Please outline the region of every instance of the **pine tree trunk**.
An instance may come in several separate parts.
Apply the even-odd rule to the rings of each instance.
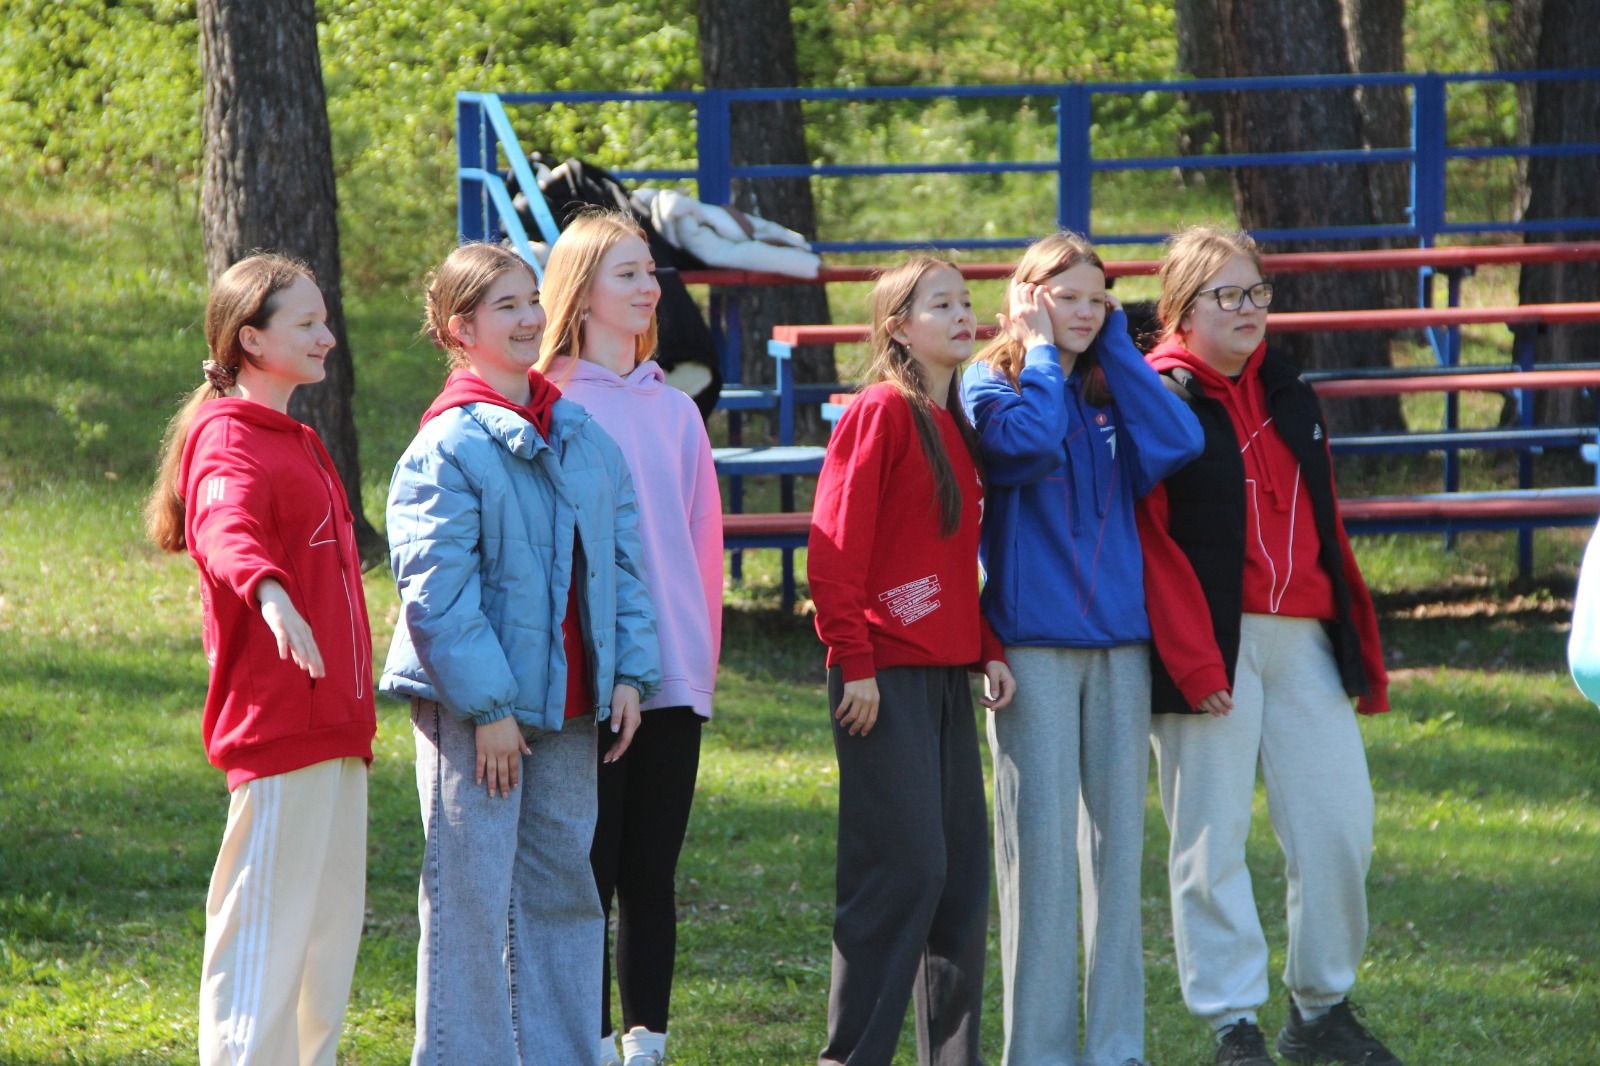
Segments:
[[[1537,157],[1528,162],[1529,198],[1524,218],[1600,217],[1600,166],[1592,155],[1565,157]],[[1534,83],[1531,144],[1588,143],[1600,142],[1600,81]],[[1539,69],[1573,69],[1592,65],[1593,4],[1588,0],[1544,0],[1536,61]],[[1600,289],[1600,262],[1574,262],[1528,265],[1520,272],[1519,299],[1523,304],[1591,300]],[[1559,326],[1546,331],[1536,329],[1535,359],[1540,362],[1600,361],[1600,326]],[[1540,421],[1562,423],[1593,421],[1593,403],[1572,389],[1539,393],[1535,411]],[[1594,237],[1592,232],[1556,232],[1531,236],[1530,240],[1580,240]]]
[[[1351,72],[1339,0],[1218,0],[1225,71],[1232,77]],[[1373,222],[1372,194],[1365,168],[1331,164],[1238,168],[1233,176],[1235,206],[1242,226],[1254,230]],[[1286,152],[1362,145],[1364,130],[1354,94],[1345,88],[1223,94],[1224,141],[1229,152]],[[1276,279],[1278,310],[1328,310],[1371,309],[1385,307],[1384,285],[1375,274],[1360,272],[1287,275]],[[1389,365],[1388,336],[1380,332],[1279,335],[1270,342],[1306,370]],[[1326,415],[1335,432],[1401,427],[1400,403],[1391,396],[1330,403]],[[1332,242],[1275,242],[1267,251],[1317,251],[1340,247]]]
[[[1224,76],[1218,5],[1218,0],[1175,0],[1174,7],[1178,70],[1193,78],[1210,79]],[[1179,93],[1179,99],[1188,117],[1178,134],[1180,154],[1199,155],[1221,134],[1218,117],[1221,99],[1216,93]],[[1222,178],[1217,171],[1206,168],[1195,168],[1184,171],[1185,182],[1201,185]]]
[[[1352,70],[1361,73],[1403,72],[1405,68],[1404,30],[1405,0],[1343,0],[1343,11]],[[1409,147],[1411,118],[1406,87],[1362,86],[1354,93],[1363,128],[1363,145],[1370,149]],[[1410,168],[1402,163],[1365,166],[1374,220],[1381,224],[1403,224],[1407,218],[1410,196]],[[1416,272],[1388,271],[1378,275],[1385,292],[1385,306],[1404,307],[1416,300]],[[1376,248],[1408,247],[1412,242],[1398,239],[1374,242]],[[1406,335],[1416,344],[1423,340],[1419,331]]]
[[[278,251],[307,261],[316,275],[329,311],[328,325],[338,343],[326,362],[326,380],[295,390],[290,413],[316,430],[330,452],[350,500],[365,555],[377,539],[362,509],[358,448],[352,409],[354,374],[342,307],[340,261],[331,142],[317,41],[315,0],[198,0],[204,98],[201,215],[208,273],[213,280],[231,265],[259,248]]]
[[[751,5],[740,0],[698,0],[699,49],[707,88],[791,87],[798,84],[798,67],[789,0],[766,0]],[[737,301],[742,325],[743,376],[746,382],[772,382],[774,368],[765,348],[774,324],[825,324],[831,321],[825,287],[817,285],[725,289],[724,298]],[[807,163],[803,116],[797,101],[734,104],[730,113],[732,162],[734,166]],[[733,199],[737,208],[783,224],[812,240],[816,237],[816,210],[808,179],[763,179],[734,182]],[[795,352],[795,378],[801,382],[829,382],[837,380],[832,346],[808,346]],[[817,412],[797,408],[797,428],[809,434],[821,424]]]

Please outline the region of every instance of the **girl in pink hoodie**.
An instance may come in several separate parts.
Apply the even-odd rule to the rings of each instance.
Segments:
[[[551,251],[544,294],[549,320],[539,366],[569,397],[582,405],[623,450],[637,490],[643,559],[662,654],[662,688],[643,705],[644,719],[626,756],[599,768],[599,817],[590,861],[607,916],[615,895],[620,905],[616,952],[623,1025],[623,1059],[618,1058],[609,999],[611,959],[608,945],[601,987],[602,1018],[599,1063],[654,1066],[664,1058],[675,947],[674,877],[693,799],[703,722],[710,717],[721,633],[722,559],[722,505],[709,441],[697,408],[689,397],[667,385],[654,355],[657,332],[655,309],[661,293],[644,233],[631,218],[618,213],[596,213],[575,219]]]

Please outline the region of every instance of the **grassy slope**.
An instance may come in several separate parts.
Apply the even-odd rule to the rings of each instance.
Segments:
[[[192,570],[186,558],[160,558],[140,541],[137,514],[156,437],[179,392],[198,378],[200,274],[189,222],[142,200],[112,209],[85,199],[14,192],[0,204],[0,381],[0,827],[0,1063],[188,1063],[206,881],[225,810],[226,792],[200,752],[197,713],[204,691]],[[1504,1048],[1528,1048],[1541,1063],[1600,1062],[1594,1016],[1600,1005],[1600,796],[1600,717],[1567,683],[1559,663],[1578,534],[1541,534],[1538,581],[1513,587],[1509,537],[1471,536],[1449,557],[1429,538],[1363,539],[1358,548],[1385,605],[1384,629],[1396,672],[1396,713],[1365,723],[1380,812],[1371,890],[1373,933],[1358,992],[1407,1061],[1432,1065],[1500,1062]],[[755,558],[753,586],[731,594],[718,720],[708,732],[695,819],[680,874],[682,926],[674,1016],[676,1057],[684,1063],[798,1063],[813,1058],[824,1026],[832,874],[833,760],[823,720],[817,649],[806,622],[777,612],[771,558]],[[368,917],[341,1061],[365,1064],[405,1062],[411,1036],[415,875],[420,845],[404,712],[383,703],[373,776]],[[414,294],[388,291],[364,295],[350,305],[368,513],[379,514],[386,473],[438,377],[438,362],[412,338]],[[1176,995],[1163,869],[1165,829],[1154,805],[1147,826],[1145,914],[1151,1062],[1198,1062],[1209,1055]],[[1264,810],[1252,841],[1258,898],[1281,966],[1284,882]],[[395,621],[394,595],[381,571],[366,584],[380,650]],[[998,1046],[999,980],[990,980],[984,1047]],[[1269,1026],[1281,1019],[1281,998],[1265,1012]]]

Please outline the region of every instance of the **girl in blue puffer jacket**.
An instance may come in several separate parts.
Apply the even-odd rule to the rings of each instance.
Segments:
[[[581,1062],[593,1058],[604,925],[588,857],[596,818],[595,722],[610,719],[612,760],[624,752],[660,674],[652,611],[641,571],[634,491],[623,454],[585,412],[534,370],[545,320],[533,271],[510,250],[470,243],[451,253],[428,283],[425,331],[449,356],[452,371],[393,475],[387,507],[388,538],[403,609],[379,688],[411,701],[426,849],[421,883],[415,1063]]]

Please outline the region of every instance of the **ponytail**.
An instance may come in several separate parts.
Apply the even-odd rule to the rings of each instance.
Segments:
[[[177,414],[169,422],[162,439],[160,467],[153,487],[145,503],[144,512],[145,527],[150,540],[162,551],[179,552],[185,549],[185,512],[180,483],[182,456],[189,429],[202,404],[227,394],[209,381],[193,391]]]

